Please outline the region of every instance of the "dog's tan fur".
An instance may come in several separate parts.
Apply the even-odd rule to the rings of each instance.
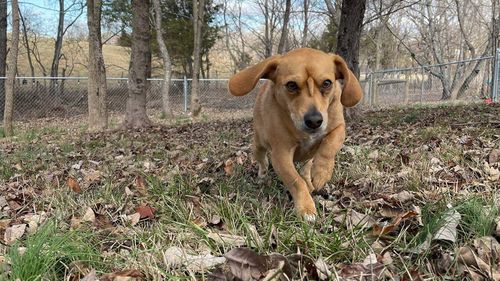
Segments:
[[[268,167],[268,150],[274,170],[292,195],[297,212],[307,220],[314,220],[317,215],[315,205],[310,193],[323,187],[332,176],[335,158],[345,139],[345,125],[342,106],[351,107],[358,103],[362,96],[362,91],[358,81],[340,56],[326,53],[318,50],[305,48],[293,50],[283,55],[273,56],[234,75],[229,82],[229,92],[237,97],[250,92],[261,78],[269,79],[258,93],[254,110],[254,131],[253,148],[254,158],[259,166],[259,177],[264,177]],[[312,108],[320,112],[324,121],[315,132],[308,131],[304,122],[305,114]],[[296,170],[294,162],[306,162],[300,173]],[[287,83],[293,81],[299,88],[293,92],[287,87]],[[331,87],[325,87],[327,80],[331,81]],[[343,79],[343,88],[339,82],[338,79]]]

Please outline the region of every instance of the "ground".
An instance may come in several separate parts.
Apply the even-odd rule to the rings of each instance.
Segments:
[[[325,189],[314,195],[320,218],[313,224],[297,219],[290,197],[273,172],[263,181],[256,180],[257,168],[251,161],[250,142],[252,134],[251,120],[189,122],[185,120],[176,125],[160,126],[140,131],[111,131],[99,134],[85,134],[85,127],[75,122],[35,122],[19,125],[16,138],[0,140],[0,280],[32,280],[37,276],[45,280],[97,280],[117,280],[119,275],[129,278],[119,280],[201,280],[244,273],[237,256],[274,259],[281,256],[296,269],[294,278],[325,279],[327,274],[338,280],[422,280],[426,279],[459,280],[499,280],[499,197],[500,107],[496,105],[463,105],[459,106],[427,107],[364,112],[348,121],[346,144],[338,155],[333,178]],[[263,277],[282,268],[284,263],[269,262],[245,267],[247,271],[255,266],[253,273]],[[298,256],[313,261],[304,271],[296,262]],[[249,247],[248,253],[234,252],[235,247]],[[209,266],[222,263],[216,270]]]

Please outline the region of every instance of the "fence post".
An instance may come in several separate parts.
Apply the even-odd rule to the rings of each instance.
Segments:
[[[372,106],[372,102],[373,88],[373,72],[371,72],[370,75],[369,83],[369,87],[368,104],[370,106]]]
[[[184,102],[184,112],[187,112],[188,108],[188,91],[187,78],[188,77],[184,76],[183,81],[183,86]]]
[[[500,49],[497,49],[494,61],[494,70],[492,74],[492,101],[494,102],[498,102],[498,95],[500,80]]]
[[[425,71],[423,65],[421,68],[421,84],[420,99],[420,103],[421,105],[423,100],[424,86],[424,81]]]

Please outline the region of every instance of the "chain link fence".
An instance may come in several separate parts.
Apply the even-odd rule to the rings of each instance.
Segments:
[[[498,55],[499,60],[492,56],[443,64],[424,66],[412,68],[375,71],[362,76],[362,82],[365,94],[362,104],[366,106],[381,107],[420,103],[424,104],[460,101],[479,101],[491,98],[495,100],[500,80],[500,56]],[[493,83],[496,76],[497,82]]]
[[[420,103],[439,103],[458,100],[463,101],[478,101],[492,98],[496,102],[500,85],[500,50],[495,57],[491,56],[477,59],[411,68],[378,71],[360,75],[364,93],[364,97],[361,106],[368,107],[387,107]],[[46,77],[17,77],[15,82],[14,101],[14,122],[49,117],[68,118],[87,114],[87,77],[50,78]],[[212,118],[236,118],[251,115],[257,89],[242,98],[229,95],[227,88],[228,79],[201,79],[199,96],[204,116]],[[124,116],[128,91],[127,78],[107,78],[108,110],[113,116]],[[191,79],[171,79],[169,96],[173,113],[180,116],[189,114]],[[150,88],[147,95],[148,114],[160,114],[162,105],[161,87],[162,79],[150,79]],[[0,117],[3,117],[4,97],[4,77],[0,77]]]

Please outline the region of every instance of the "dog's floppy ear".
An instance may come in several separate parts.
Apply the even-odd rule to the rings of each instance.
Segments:
[[[343,58],[337,55],[333,54],[333,61],[335,65],[335,74],[337,79],[344,79],[344,84],[343,89],[341,97],[341,103],[346,107],[351,107],[357,104],[361,100],[362,96],[362,90],[358,80],[348,67],[347,64]]]
[[[242,96],[249,93],[253,89],[257,83],[261,78],[266,78],[273,79],[275,75],[273,75],[278,63],[279,55],[274,56],[270,57],[255,65],[248,67],[232,76],[229,81],[228,85],[229,91],[232,95],[237,96]]]

